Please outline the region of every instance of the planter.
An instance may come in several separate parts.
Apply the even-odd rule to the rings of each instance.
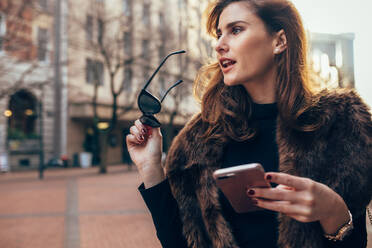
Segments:
[[[9,169],[9,164],[8,155],[5,153],[0,153],[0,172],[5,172],[9,171],[10,167]]]
[[[92,166],[92,153],[86,152],[82,152],[79,154],[79,158],[80,166],[83,168],[88,168]]]

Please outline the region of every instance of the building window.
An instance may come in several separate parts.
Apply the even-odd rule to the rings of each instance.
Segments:
[[[98,40],[99,44],[102,44],[103,43],[104,29],[104,23],[102,19],[99,19],[97,20],[98,24]]]
[[[170,33],[169,34],[169,29],[168,29],[165,17],[163,13],[159,13],[159,21],[158,30],[160,34],[160,42],[162,43],[166,43],[167,37],[169,37]]]
[[[93,17],[91,15],[87,15],[86,24],[86,39],[90,41],[93,40]]]
[[[163,96],[163,93],[164,95],[166,89],[165,88],[165,77],[163,73],[160,73],[159,78],[159,95],[162,96]]]
[[[1,52],[4,48],[3,49],[4,44],[4,40],[6,33],[6,18],[5,14],[0,12],[0,50]]]
[[[165,21],[164,14],[163,13],[159,13],[159,24],[160,28],[163,28],[165,25]]]
[[[42,28],[38,28],[37,39],[38,40],[37,47],[37,51],[38,61],[47,61],[47,55],[48,35],[47,29]]]
[[[132,33],[130,32],[124,32],[123,36],[124,48],[124,52],[127,56],[128,55],[132,54]]]
[[[122,0],[123,15],[124,14],[126,16],[130,16],[131,14],[131,0]]]
[[[146,80],[148,77],[149,72],[149,68],[148,66],[150,57],[149,50],[149,40],[143,40],[142,43],[142,56],[144,60],[145,63],[143,67],[144,77]]]
[[[131,67],[130,66],[126,66],[124,69],[123,85],[125,90],[129,92],[133,91],[132,90],[132,84],[133,72]]]
[[[36,113],[37,102],[36,98],[29,92],[25,90],[20,90],[14,94],[10,97],[9,106],[9,110],[11,114],[8,120],[8,139],[19,139],[35,137],[36,125],[37,111]]]
[[[92,64],[93,64],[91,59],[87,58],[89,59],[86,59],[86,82],[89,83],[93,82],[93,80],[94,76],[91,67],[92,69]]]
[[[103,82],[104,78],[104,66],[102,62],[98,61],[96,61],[95,66],[97,72],[95,74],[96,77],[95,80],[98,80],[99,84],[99,85],[103,85],[104,81]]]
[[[165,45],[163,42],[159,47],[159,60],[161,61],[166,56],[165,51]]]
[[[160,71],[159,80],[159,88],[158,90],[160,95],[162,95],[164,93],[165,89],[165,75],[161,72]],[[165,51],[165,45],[163,42],[159,47],[159,61],[162,61],[165,57],[166,56]]]
[[[145,60],[147,60],[149,57],[149,40],[146,40],[146,39],[142,41],[142,55]]]
[[[86,82],[92,84],[94,84],[103,85],[104,81],[104,67],[102,62],[89,59],[88,57],[86,60]]]
[[[146,3],[144,3],[143,8],[143,23],[145,26],[149,26],[150,24],[150,4]]]

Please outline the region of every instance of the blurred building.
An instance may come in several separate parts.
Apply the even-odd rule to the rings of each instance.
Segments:
[[[0,0],[0,104],[0,165],[2,154],[8,154],[11,166],[15,168],[36,168],[39,164],[42,155],[47,162],[54,158],[67,157],[71,164],[78,164],[79,154],[86,151],[93,153],[95,162],[99,162],[97,147],[96,126],[101,133],[110,125],[113,109],[113,100],[116,100],[117,125],[109,140],[108,163],[119,163],[128,160],[125,142],[125,137],[134,120],[140,117],[136,100],[140,90],[164,57],[171,52],[183,49],[188,53],[171,57],[156,76],[148,89],[151,93],[160,98],[171,85],[179,79],[183,79],[184,83],[174,89],[163,103],[162,112],[157,116],[163,125],[166,145],[198,107],[192,98],[191,86],[198,69],[213,54],[212,41],[205,33],[201,20],[208,0],[164,0],[160,1],[138,0],[60,0],[56,6],[52,0]],[[354,87],[353,34],[334,35],[312,33],[310,37],[311,59],[318,87]]]
[[[39,166],[41,156],[47,160],[54,156],[54,133],[53,128],[55,116],[54,107],[53,63],[54,53],[53,27],[54,23],[54,6],[51,1],[7,0],[0,0],[0,108],[0,165],[6,163],[14,168],[26,168]],[[43,141],[44,149],[41,142]]]
[[[353,33],[337,34],[311,33],[310,36],[310,57],[312,61],[312,67],[315,73],[318,77],[316,79],[317,87],[322,88],[333,88],[338,87],[347,88],[351,88],[355,87],[354,68],[354,41],[355,37]]]
[[[170,126],[169,131],[165,131],[168,141],[186,121],[190,115],[197,107],[191,97],[191,86],[197,71],[211,50],[210,41],[208,41],[200,25],[202,13],[206,6],[207,1],[191,0],[165,0],[159,1],[137,0],[76,0],[69,1],[68,10],[68,66],[68,88],[67,153],[68,157],[76,159],[80,152],[86,151],[94,153],[94,162],[98,162],[97,139],[94,128],[97,126],[102,133],[111,123],[114,97],[117,101],[117,124],[113,133],[109,139],[108,163],[118,163],[129,160],[125,143],[125,137],[134,121],[141,116],[137,106],[137,97],[140,90],[164,57],[171,52],[183,49],[188,53],[170,57],[151,84],[148,90],[156,96],[160,98],[171,85],[179,79],[183,79],[184,83],[174,89],[164,102],[162,112],[157,116],[162,123],[164,128]]]
[[[177,79],[183,79],[184,83],[168,95],[164,103],[162,113],[158,116],[164,127],[171,126],[171,138],[197,108],[191,96],[191,86],[197,71],[211,53],[211,44],[201,27],[200,23],[207,1],[187,0],[142,1],[128,0],[64,0],[58,1],[34,0],[0,0],[0,71],[1,75],[0,100],[0,156],[8,153],[9,163],[13,169],[23,168],[37,168],[43,158],[45,163],[63,156],[69,158],[71,163],[78,163],[78,154],[85,151],[97,153],[94,148],[93,126],[103,130],[109,125],[112,114],[113,98],[117,98],[117,116],[118,122],[109,143],[108,163],[119,163],[128,158],[124,140],[130,125],[141,115],[137,107],[136,98],[141,88],[161,61],[168,53],[183,49],[188,53],[171,57],[154,79],[148,90],[159,98]]]

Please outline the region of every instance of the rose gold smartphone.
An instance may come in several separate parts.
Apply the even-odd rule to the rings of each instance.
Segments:
[[[262,210],[262,209],[252,204],[252,200],[247,196],[246,189],[252,187],[271,187],[270,183],[267,182],[264,178],[264,174],[265,172],[261,164],[257,163],[252,163],[217,170],[212,174],[218,186],[222,191],[234,209],[238,213],[243,213],[253,211]]]

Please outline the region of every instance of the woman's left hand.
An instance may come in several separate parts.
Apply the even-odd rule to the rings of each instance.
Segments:
[[[299,177],[283,173],[266,173],[265,178],[268,182],[279,184],[274,188],[248,188],[247,195],[255,200],[257,206],[266,209],[282,213],[301,222],[310,222],[319,221],[322,226],[325,233],[330,234],[336,233],[341,226],[349,221],[348,209],[343,199],[337,193],[327,186],[323,184],[307,178]]]

